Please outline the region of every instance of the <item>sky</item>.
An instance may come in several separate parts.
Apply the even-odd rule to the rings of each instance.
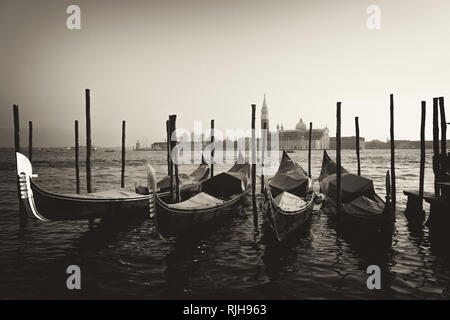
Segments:
[[[376,139],[385,140],[389,135],[389,94],[393,92],[395,100],[395,131],[397,139],[419,140],[420,134],[420,106],[422,99],[427,101],[427,140],[432,138],[431,106],[433,96],[450,97],[449,75],[450,2],[446,0],[370,0],[320,0],[312,1],[290,0],[183,0],[141,1],[98,0],[90,1],[40,0],[36,1],[0,0],[0,147],[13,146],[12,122],[12,104],[19,104],[23,145],[26,145],[27,122],[33,120],[35,146],[72,146],[74,120],[80,120],[80,138],[84,140],[84,89],[91,88],[92,140],[96,146],[119,146],[121,142],[121,121],[127,120],[127,145],[131,147],[138,139],[148,144],[165,139],[165,122],[169,114],[177,114],[177,127],[193,131],[194,121],[202,121],[206,130],[213,118],[217,129],[249,128],[251,123],[251,103],[257,104],[257,124],[264,93],[267,98],[271,129],[281,122],[285,129],[293,129],[300,118],[318,128],[328,126],[331,136],[335,135],[336,102],[342,102],[342,136],[354,136],[354,117],[359,115],[361,136],[369,140]],[[68,30],[66,8],[74,3],[81,8],[81,30]],[[381,28],[376,30],[367,29],[368,5],[377,5],[381,11]]]

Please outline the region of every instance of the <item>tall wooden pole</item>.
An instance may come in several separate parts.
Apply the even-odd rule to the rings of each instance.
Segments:
[[[251,106],[252,110],[252,120],[251,124],[252,128],[251,139],[251,143],[252,163],[252,197],[254,201],[256,198],[256,137],[255,133],[256,121],[255,122],[256,116],[256,104],[252,104]]]
[[[85,92],[86,102],[86,174],[87,188],[87,192],[90,193],[92,192],[91,179],[91,143],[92,145],[91,136],[91,127],[90,106],[90,90],[86,88]]]
[[[14,143],[15,149],[14,157],[17,161],[17,158],[16,153],[20,153],[21,152],[20,147],[20,133],[19,110],[19,106],[17,105],[13,105],[13,109],[14,131]],[[17,188],[17,192],[19,203],[19,210],[20,224],[22,225],[26,223],[27,216],[26,216],[21,199],[21,192],[19,178],[18,174],[16,174]],[[16,173],[17,171],[17,163],[16,165]]]
[[[258,216],[256,198],[256,162],[257,164],[256,150],[256,103],[251,105],[252,110],[251,129],[251,138],[252,170],[252,195],[253,215],[253,219],[254,227],[257,228],[258,224]]]
[[[214,175],[214,164],[215,146],[214,124],[214,120],[211,120],[211,147],[212,145],[211,152],[211,157],[210,172],[210,176],[213,177]]]
[[[338,216],[340,216],[341,210],[342,201],[341,200],[341,180],[342,176],[341,167],[341,102],[337,102],[337,112],[336,117],[337,117],[336,140],[336,161],[337,165],[336,170],[336,204]]]
[[[311,179],[312,176],[311,161],[312,143],[312,122],[310,122],[309,131],[309,139],[308,156],[308,174]]]
[[[178,171],[178,164],[179,163],[174,163],[173,158],[174,158],[172,153],[177,143],[177,139],[174,133],[176,129],[176,115],[171,115],[169,116],[170,128],[170,133],[171,141],[170,139],[171,153],[171,157],[172,167],[174,168],[175,174],[175,189],[174,191],[173,172],[170,178],[171,191],[172,195],[172,200],[176,202],[180,202],[180,185]],[[178,159],[176,159],[177,161],[178,162]],[[175,190],[175,195],[174,193]]]
[[[32,121],[29,121],[29,134],[28,157],[31,163],[32,159],[32,155],[33,141],[33,126]]]
[[[359,117],[355,117],[355,121],[356,139],[356,145],[355,150],[356,148],[357,164],[357,172],[358,176],[361,176],[360,156],[360,140],[359,121]]]
[[[123,121],[122,124],[122,152],[121,178],[121,188],[124,188],[125,186],[125,175],[126,149],[125,145],[126,137],[126,121]]]
[[[447,139],[446,134],[447,128],[445,112],[444,101],[444,97],[440,97],[439,100],[440,113],[441,125],[441,157],[442,161],[441,162],[442,166],[441,170],[442,170],[446,169],[443,167],[446,163],[445,158],[446,160],[447,152]]]
[[[425,162],[425,133],[426,111],[426,101],[422,101],[421,108],[421,124],[420,139],[421,143],[420,164],[419,187],[420,208],[418,209],[421,211],[423,210],[423,206],[424,186]]]
[[[75,120],[75,161],[76,181],[76,193],[79,194],[80,192],[80,184],[79,165],[79,129],[78,120]]]
[[[266,140],[267,138],[267,124],[268,123],[264,122],[263,127],[261,138],[262,138],[262,145],[261,168],[261,193],[264,193],[264,185],[265,183],[264,178],[265,180],[264,171],[264,163],[265,151],[267,144]]]
[[[170,135],[170,124],[168,119],[166,122],[166,127],[167,145],[167,164],[168,174],[169,178],[171,174],[171,160],[170,143],[171,138]]]
[[[440,195],[439,188],[437,184],[439,180],[440,176],[439,159],[439,122],[438,105],[439,99],[434,97],[433,102],[433,168],[435,179],[434,178],[435,191],[435,195],[438,196]]]
[[[395,147],[394,126],[394,98],[393,94],[390,94],[390,137],[391,159],[391,173],[390,171],[392,181],[391,185],[392,195],[392,201],[393,207],[395,210],[396,204],[396,185],[395,164]]]

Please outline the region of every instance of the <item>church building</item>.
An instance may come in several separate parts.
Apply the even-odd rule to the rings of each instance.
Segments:
[[[280,149],[291,150],[301,150],[308,149],[309,141],[309,129],[302,119],[301,117],[294,130],[284,130],[283,125],[277,125],[276,129],[279,135],[279,143]],[[312,149],[325,149],[329,148],[329,131],[327,127],[324,128],[312,130]],[[261,111],[261,129],[266,125],[266,128],[270,133],[268,109],[265,94]]]

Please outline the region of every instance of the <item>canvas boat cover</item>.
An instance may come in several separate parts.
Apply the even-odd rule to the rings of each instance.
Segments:
[[[343,203],[347,203],[353,200],[361,195],[369,196],[375,193],[373,184],[372,180],[350,173],[342,173],[341,188],[341,197]],[[337,187],[336,186],[336,175],[333,180],[330,181],[329,188],[329,193],[336,194]]]
[[[348,203],[360,196],[364,196],[368,198],[373,198],[375,194],[373,183],[370,179],[353,174],[342,168],[341,191],[341,198],[343,203]],[[329,180],[328,186],[327,195],[334,200],[337,192],[336,181],[336,164],[328,155],[325,150],[321,174],[319,178],[320,182],[325,179]]]
[[[207,164],[202,164],[189,175],[185,174],[179,174],[180,188],[187,187],[192,185],[207,178],[209,174],[209,168]],[[157,184],[158,190],[162,191],[166,191],[170,190],[170,177],[167,175],[160,180]],[[175,185],[175,179],[174,182]]]
[[[300,197],[294,195],[288,192],[283,192],[277,196],[274,200],[274,202],[278,207],[284,211],[298,212],[296,211],[298,211],[308,203]]]
[[[232,168],[227,172],[223,172],[203,182],[201,188],[202,192],[205,192],[214,197],[222,199],[227,199],[236,194],[240,194],[247,188],[248,184],[248,180],[250,172],[250,164],[242,158],[238,160]],[[239,157],[242,157],[241,153]]]
[[[271,188],[277,189],[281,192],[282,191],[288,191],[296,194],[300,196],[304,196],[308,187],[309,180],[308,176],[301,166],[296,162],[291,159],[285,151],[283,151],[283,155],[280,164],[279,168],[275,175],[269,180],[269,184]]]
[[[206,193],[202,192],[185,201],[168,205],[172,208],[187,209],[198,209],[212,207],[222,204],[224,201],[220,199],[218,199]]]
[[[190,185],[194,185],[197,181],[188,175],[186,174],[179,174],[180,188],[182,188]],[[162,191],[166,191],[170,189],[170,177],[168,176],[164,176],[157,184],[157,186],[158,190]],[[173,180],[175,185],[175,178]]]
[[[86,199],[123,199],[140,197],[141,195],[135,192],[123,189],[111,189],[113,190],[109,190],[98,192],[86,194],[65,194],[65,196],[67,196]]]

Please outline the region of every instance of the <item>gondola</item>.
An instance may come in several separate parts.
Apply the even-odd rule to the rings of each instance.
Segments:
[[[340,217],[351,222],[356,222],[362,225],[368,226],[376,228],[381,228],[393,222],[393,214],[389,202],[385,202],[381,197],[376,194],[372,180],[353,174],[342,168],[341,189],[341,198],[342,204]],[[337,192],[336,181],[336,163],[330,158],[325,149],[324,153],[322,167],[319,182],[321,191],[332,206],[336,209],[336,196]]]
[[[274,232],[278,241],[282,242],[308,221],[312,213],[315,197],[312,180],[300,165],[289,157],[286,151],[283,151],[283,155],[277,172],[272,178],[268,180],[268,185],[264,188],[263,207],[263,213],[270,226]]]
[[[16,153],[17,163],[17,172],[19,179],[21,194],[21,202],[25,211],[43,221],[54,221],[77,220],[114,217],[120,214],[129,213],[147,214],[150,210],[149,195],[144,195],[122,189],[111,190],[80,195],[81,194],[58,194],[44,190],[31,180],[38,176],[33,174],[32,165],[27,157],[20,153]],[[195,179],[204,177],[208,175],[209,169],[206,165],[202,164],[195,172]],[[188,184],[181,191],[186,197],[196,189],[196,184]],[[168,200],[170,197],[170,192],[161,192],[160,197]]]
[[[250,164],[240,155],[239,159],[229,171],[221,173],[200,183],[199,186],[199,193],[189,199],[176,203],[168,203],[157,193],[152,193],[155,212],[156,229],[163,238],[173,237],[192,230],[211,222],[222,216],[229,214],[229,210],[233,210],[239,202],[244,199],[249,189],[250,173]],[[148,184],[154,191],[157,186],[154,169],[148,164]]]

